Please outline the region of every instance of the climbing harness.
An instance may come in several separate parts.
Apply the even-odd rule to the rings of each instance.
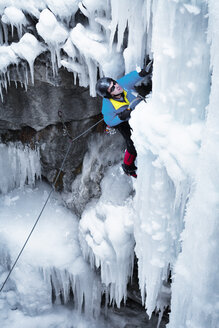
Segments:
[[[62,121],[63,127],[64,125],[63,131],[65,128],[67,136],[71,139],[71,143],[69,145],[63,160],[62,163],[55,180],[52,186],[48,196],[36,220],[24,244],[20,251],[11,268],[9,272],[0,289],[0,294],[3,289],[12,272],[18,261],[21,255],[31,236],[43,212],[52,194],[55,189],[55,186],[58,180],[64,166],[66,160],[70,151],[72,144],[75,141],[84,135],[103,120],[103,118],[94,124],[86,130],[79,135],[74,138],[70,135],[66,126],[62,118],[62,112],[60,111],[59,110],[58,115]]]
[[[105,129],[105,133],[109,135],[112,135],[116,133],[116,129],[112,127],[111,128],[108,124]]]

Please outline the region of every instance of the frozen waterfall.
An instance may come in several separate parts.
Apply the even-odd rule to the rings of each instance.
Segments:
[[[75,327],[87,327],[89,317],[91,327],[114,327],[113,322],[95,321],[100,315],[103,295],[108,304],[114,304],[119,308],[127,299],[127,286],[133,275],[134,259],[136,255],[141,302],[150,318],[154,312],[159,313],[159,324],[164,311],[171,308],[168,328],[217,328],[219,320],[219,289],[218,274],[219,266],[218,251],[219,157],[217,153],[219,146],[218,132],[219,120],[218,106],[219,70],[219,4],[213,0],[83,0],[63,0],[61,5],[59,0],[28,1],[2,0],[0,6],[0,92],[2,101],[7,97],[12,71],[23,77],[19,81],[27,87],[34,82],[34,65],[39,55],[49,52],[53,76],[58,75],[61,67],[73,73],[72,83],[90,88],[90,95],[95,97],[95,86],[98,76],[111,76],[115,79],[143,64],[147,54],[153,59],[153,89],[146,102],[141,102],[132,113],[130,123],[133,129],[133,139],[137,149],[138,178],[134,180],[124,175],[117,161],[122,151],[114,144],[104,149],[99,137],[94,137],[84,158],[83,169],[72,184],[72,190],[52,198],[37,230],[0,297],[0,319],[5,327],[16,328],[17,319],[23,322],[23,327],[53,327],[71,328],[71,315],[74,311]],[[41,176],[40,151],[20,144],[7,144],[0,143],[0,192],[1,214],[0,221],[0,282],[2,283],[48,193],[48,186],[36,180]],[[80,220],[75,214],[63,207],[63,202],[68,208],[81,210]],[[11,35],[17,34],[18,42],[10,42]],[[77,13],[83,16],[83,20],[78,23]],[[117,323],[119,327],[124,328],[126,323]],[[92,189],[97,184],[100,190]],[[73,304],[74,310],[67,308]]]
[[[16,144],[10,143],[8,145],[0,144],[0,169],[1,173],[0,180],[0,192],[5,194],[11,190],[15,188],[22,187],[26,184],[34,186],[36,179],[40,178],[41,174],[41,169],[39,149],[32,149],[19,143]]]

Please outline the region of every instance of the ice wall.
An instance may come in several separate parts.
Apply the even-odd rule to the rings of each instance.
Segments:
[[[30,186],[34,186],[36,179],[41,178],[41,169],[39,149],[32,149],[28,146],[24,146],[20,143],[15,144],[9,143],[8,145],[0,144],[0,169],[1,173],[0,180],[0,192],[5,194],[11,190],[15,188],[22,187],[26,184]]]
[[[169,273],[174,271],[175,264],[179,254],[183,249],[181,243],[181,234],[184,229],[184,222],[188,199],[193,194],[197,179],[196,173],[201,164],[200,149],[202,143],[203,129],[205,125],[206,107],[209,102],[210,83],[209,62],[209,45],[207,41],[207,35],[208,21],[207,16],[208,10],[206,1],[201,1],[191,4],[184,1],[157,1],[153,3],[152,38],[152,49],[154,60],[153,83],[153,92],[147,104],[139,104],[138,109],[133,112],[131,122],[134,132],[134,138],[138,154],[138,178],[136,184],[136,194],[135,201],[136,215],[134,232],[136,243],[135,251],[138,258],[139,270],[139,281],[141,290],[142,300],[150,316],[155,309],[162,309],[168,301],[168,283]],[[179,317],[179,312],[183,313],[183,297],[179,297],[179,306],[174,315]],[[196,233],[194,225],[190,232],[185,232],[191,243]],[[188,279],[197,281],[191,270]],[[180,327],[176,322],[171,325],[171,327]],[[195,258],[192,259],[195,267]],[[187,259],[191,258],[187,253]],[[165,293],[161,292],[165,289]]]
[[[219,292],[218,271],[219,264],[218,255],[218,249],[219,245],[218,238],[218,212],[219,196],[218,190],[219,180],[218,171],[219,159],[218,154],[214,152],[219,146],[218,128],[219,120],[218,106],[219,100],[218,92],[219,84],[219,46],[218,48],[219,28],[218,20],[219,14],[219,5],[214,1],[209,1],[209,21],[208,36],[211,52],[212,83],[207,118],[200,155],[200,165],[198,166],[195,178],[196,182],[195,189],[190,199],[185,219],[185,229],[182,234],[182,252],[179,256],[174,271],[174,280],[172,288],[172,294],[170,322],[169,327],[198,327],[202,328],[207,327],[218,327],[219,318],[218,297]]]

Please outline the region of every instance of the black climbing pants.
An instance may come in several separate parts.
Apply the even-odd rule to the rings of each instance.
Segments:
[[[113,127],[118,129],[118,130],[122,135],[126,142],[127,150],[130,154],[137,156],[137,153],[135,148],[134,145],[133,141],[131,139],[131,128],[128,122],[129,121],[125,121],[116,126]]]

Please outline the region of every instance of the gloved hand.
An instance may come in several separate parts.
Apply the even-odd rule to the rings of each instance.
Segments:
[[[136,98],[132,100],[132,101],[129,105],[130,111],[134,110],[137,105],[143,100],[145,100],[144,97],[137,96]]]
[[[127,120],[125,119],[130,118],[131,110],[125,109],[125,110],[119,113],[118,114],[119,119],[120,117],[120,120]]]
[[[153,60],[150,60],[148,56],[144,67],[139,73],[140,78],[141,77],[145,77],[147,75],[152,73],[153,67]]]

